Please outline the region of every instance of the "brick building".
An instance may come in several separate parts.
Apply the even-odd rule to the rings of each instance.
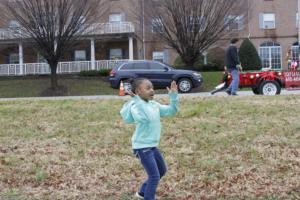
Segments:
[[[84,36],[80,45],[69,52],[66,52],[59,66],[60,72],[70,72],[70,69],[76,68],[77,71],[89,69],[99,69],[105,67],[109,68],[116,62],[126,59],[153,59],[168,63],[172,65],[177,56],[176,52],[160,41],[156,34],[157,29],[150,20],[143,21],[141,17],[137,17],[137,12],[142,14],[143,6],[137,6],[143,0],[114,0],[109,2],[107,14],[100,18],[98,23],[93,25],[95,31]],[[298,34],[297,17],[297,0],[291,0],[287,1],[279,0],[248,0],[248,11],[247,16],[243,16],[237,18],[236,22],[230,25],[229,29],[234,30],[236,36],[240,38],[250,38],[258,51],[262,61],[263,67],[282,68],[286,67],[285,57],[288,48],[292,48],[293,52],[293,58],[296,59],[298,50],[297,43]],[[11,28],[18,27],[18,22],[13,20],[9,20],[1,24],[0,33],[0,75],[5,75],[37,73],[49,73],[44,60],[39,53],[34,51],[32,48],[30,39],[18,38],[11,34]],[[228,44],[229,38],[224,38],[216,44],[212,48],[216,47],[225,49]]]
[[[298,29],[297,0],[281,1],[283,0],[249,0],[250,7],[249,12],[249,22],[246,27],[246,30],[241,37],[249,37],[254,44],[261,58],[263,67],[282,68],[287,67],[287,62],[286,64],[285,58],[287,51],[290,47],[293,51],[293,59],[296,61],[298,52]]]

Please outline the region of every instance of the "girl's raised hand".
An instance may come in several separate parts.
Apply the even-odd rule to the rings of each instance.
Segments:
[[[167,86],[168,93],[178,93],[178,89],[177,85],[175,81],[172,81],[170,88],[168,87]]]

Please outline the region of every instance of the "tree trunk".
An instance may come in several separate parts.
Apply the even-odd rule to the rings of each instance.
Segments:
[[[182,61],[186,64],[187,67],[194,68],[194,64],[196,63],[196,59],[193,58],[189,56],[185,57],[184,56]]]
[[[53,63],[55,64],[50,64],[51,72],[51,87],[53,91],[54,89],[54,91],[58,89],[58,80],[56,71],[57,67],[57,63]]]

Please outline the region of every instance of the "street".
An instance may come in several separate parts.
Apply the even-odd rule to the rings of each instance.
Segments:
[[[88,100],[94,100],[101,99],[99,100],[116,99],[127,99],[131,98],[128,95],[124,97],[123,96],[111,95],[98,95],[94,96],[71,96],[51,97],[36,97],[16,98],[0,98],[0,101],[5,101],[26,100],[70,100],[68,99],[77,100],[85,99]],[[193,98],[196,97],[212,97],[217,96],[230,97],[224,92],[220,92],[213,95],[210,94],[210,92],[199,92],[201,93],[197,93],[179,94],[180,97],[190,98],[189,97]],[[282,90],[280,95],[300,95],[300,90],[296,90],[292,91]],[[253,92],[251,91],[239,91],[237,96],[254,96]],[[158,94],[154,96],[157,98],[161,98],[166,97],[166,94]]]

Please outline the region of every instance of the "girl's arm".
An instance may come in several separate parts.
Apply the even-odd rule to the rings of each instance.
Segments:
[[[172,116],[176,114],[178,110],[178,93],[172,92],[170,93],[169,94],[170,104],[168,105],[162,105],[158,103],[160,114],[161,117],[170,116]]]
[[[171,86],[171,88],[167,87],[167,89],[169,94],[170,104],[168,105],[164,105],[158,104],[159,106],[160,116],[164,117],[165,116],[172,116],[176,114],[178,110],[178,89],[175,81],[172,81]]]
[[[131,113],[131,108],[133,104],[133,101],[130,101],[126,103],[121,110],[120,113],[124,121],[129,124],[134,123],[134,119]]]

